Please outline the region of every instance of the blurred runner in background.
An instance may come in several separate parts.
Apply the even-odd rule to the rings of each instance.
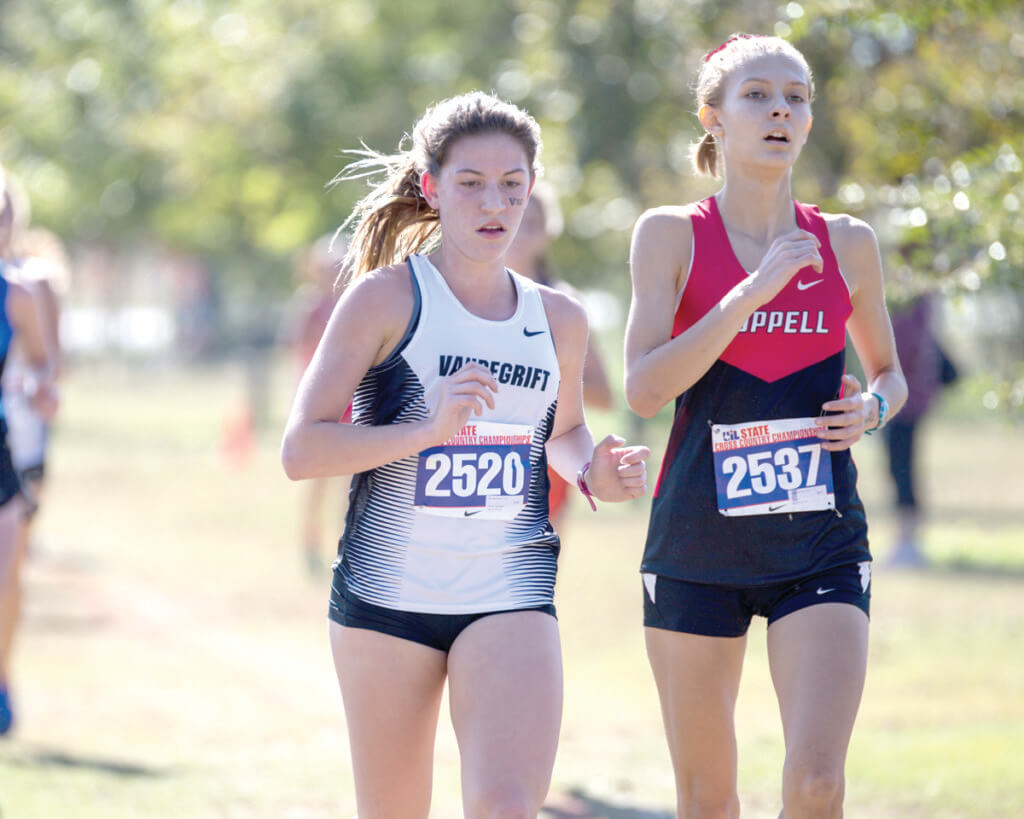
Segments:
[[[900,361],[907,380],[909,396],[901,412],[884,429],[890,473],[893,479],[898,519],[897,541],[889,556],[887,565],[893,568],[910,568],[922,566],[927,562],[920,539],[920,526],[922,518],[918,441],[919,426],[932,408],[942,388],[955,382],[958,377],[957,369],[941,347],[934,329],[934,304],[931,296],[923,295],[893,313],[893,329]]]
[[[7,417],[0,418],[0,735],[9,732],[15,719],[10,692],[13,641],[20,617],[21,569],[27,544],[29,521],[37,505],[45,458],[48,425],[57,411],[57,396],[53,381],[56,371],[56,303],[54,283],[64,274],[48,265],[60,263],[61,254],[55,253],[52,243],[47,252],[56,254],[56,260],[24,254],[17,242],[22,238],[13,195],[5,173],[0,166],[0,305],[0,371],[12,360],[14,373],[3,373],[0,403],[5,417],[11,405],[17,420],[9,434]],[[11,433],[18,441],[20,465],[16,466],[8,443]],[[31,253],[44,252],[41,245],[31,249]]]
[[[517,234],[506,255],[507,264],[513,270],[543,285],[557,289],[579,299],[579,294],[567,281],[554,278],[548,251],[551,243],[562,231],[562,218],[555,190],[548,184],[539,179],[535,184]],[[609,410],[613,407],[614,400],[603,359],[591,333],[588,339],[583,375],[583,398],[585,408]],[[564,519],[569,499],[575,487],[563,479],[549,466],[548,470],[550,483],[549,504],[551,522],[565,542]]]
[[[282,333],[283,341],[292,351],[297,381],[304,374],[313,357],[344,284],[341,274],[341,263],[347,248],[343,239],[329,234],[321,237],[300,252],[295,265],[296,291],[286,311]],[[302,561],[311,577],[321,577],[327,564],[323,554],[323,523],[325,499],[331,497],[333,519],[343,523],[349,481],[348,477],[333,478],[318,478],[302,482],[299,487],[301,494],[299,537]],[[347,423],[351,418],[351,406],[341,420]],[[336,499],[339,506],[336,518],[332,507]]]

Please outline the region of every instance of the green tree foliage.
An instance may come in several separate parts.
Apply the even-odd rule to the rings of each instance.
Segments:
[[[511,15],[481,10],[438,15],[428,4],[351,0],[330,4],[298,0],[178,0],[169,4],[160,0],[17,0],[0,10],[0,156],[25,182],[37,221],[54,227],[71,241],[150,242],[196,251],[224,267],[235,283],[282,289],[289,285],[288,257],[296,248],[342,221],[359,191],[324,187],[344,162],[340,152],[365,142],[389,151],[429,100],[481,83],[490,62],[486,41],[508,36]],[[462,48],[466,30],[478,32],[475,52]]]
[[[227,271],[228,281],[282,292],[288,286],[288,257],[298,246],[340,223],[363,190],[358,183],[324,187],[345,161],[342,150],[365,144],[389,152],[429,102],[472,88],[492,89],[535,112],[544,127],[548,175],[563,196],[568,231],[556,249],[556,265],[578,284],[627,293],[626,257],[631,226],[644,207],[706,195],[715,186],[689,172],[688,146],[700,136],[689,85],[705,52],[736,30],[788,35],[807,55],[818,77],[814,133],[795,177],[798,196],[862,215],[877,226],[905,283],[977,288],[992,281],[1021,293],[1023,194],[1019,154],[1024,112],[1024,15],[1018,2],[956,0],[946,3],[809,0],[772,6],[750,0],[521,0],[490,4],[369,0],[9,0],[0,10],[0,158],[22,178],[38,219],[73,241],[152,242],[202,253]]]
[[[1010,2],[959,2],[950,4],[888,3],[884,9],[824,0],[808,5],[804,14],[792,22],[793,34],[823,79],[822,97],[832,137],[822,144],[816,117],[816,150],[830,161],[819,164],[821,187],[813,195],[833,208],[861,215],[877,229],[886,257],[892,305],[926,291],[943,291],[958,308],[952,334],[960,360],[986,370],[990,380],[986,406],[1006,406],[1019,413],[1024,405],[1024,242],[1024,181],[1021,134],[1024,127],[1024,82],[1019,71],[1024,51],[1024,7]]]

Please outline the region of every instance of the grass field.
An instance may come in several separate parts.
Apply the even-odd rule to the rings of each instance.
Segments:
[[[27,600],[14,677],[19,726],[0,746],[0,815],[5,819],[180,817],[305,819],[352,816],[354,806],[343,714],[326,641],[327,580],[306,577],[295,540],[298,494],[278,467],[277,446],[289,379],[276,376],[271,428],[260,434],[246,466],[234,465],[219,449],[224,421],[241,403],[242,372],[228,366],[204,372],[83,370],[71,374],[52,460],[52,483],[27,572]],[[1024,527],[1024,438],[1016,428],[959,417],[933,420],[925,430],[927,496],[934,512],[925,535],[932,567],[911,573],[876,569],[869,679],[848,762],[847,816],[884,819],[1024,817]],[[566,672],[566,714],[547,818],[668,819],[674,799],[671,775],[653,686],[641,643],[639,563],[647,501],[594,514],[577,503],[568,522],[558,593]],[[738,711],[741,797],[747,817],[776,817],[782,756],[780,721],[769,683],[762,621],[753,627]],[[883,563],[894,530],[879,442],[858,444],[857,456],[876,554]],[[457,750],[444,718],[438,740],[434,817],[459,817]],[[663,447],[663,426],[651,426],[649,442],[657,452]],[[624,419],[602,416],[593,425],[602,434]]]

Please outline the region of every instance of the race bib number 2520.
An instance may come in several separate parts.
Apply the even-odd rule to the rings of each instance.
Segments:
[[[532,426],[489,422],[474,422],[466,425],[458,434],[440,446],[429,448],[419,453],[416,478],[415,505],[421,511],[441,516],[472,517],[512,520],[525,504],[531,480],[530,452],[533,432]]]
[[[719,513],[728,516],[772,514],[834,509],[835,502],[830,452],[821,449],[815,418],[798,418],[712,426],[712,444]]]

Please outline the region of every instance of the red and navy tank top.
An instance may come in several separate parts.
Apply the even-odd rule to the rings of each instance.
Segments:
[[[709,370],[676,400],[673,424],[654,495],[642,570],[687,581],[749,587],[783,582],[840,565],[870,559],[864,510],[856,490],[856,469],[849,451],[821,454],[831,457],[836,509],[727,518],[718,512],[711,439],[711,425],[818,416],[823,403],[838,397],[845,368],[846,322],[852,310],[849,290],[832,249],[826,223],[816,207],[794,202],[797,226],[812,233],[821,241],[822,272],[806,267],[799,271],[774,299],[755,311]],[[685,332],[748,275],[733,252],[714,197],[690,206],[693,246],[691,266],[675,316],[673,337]]]

